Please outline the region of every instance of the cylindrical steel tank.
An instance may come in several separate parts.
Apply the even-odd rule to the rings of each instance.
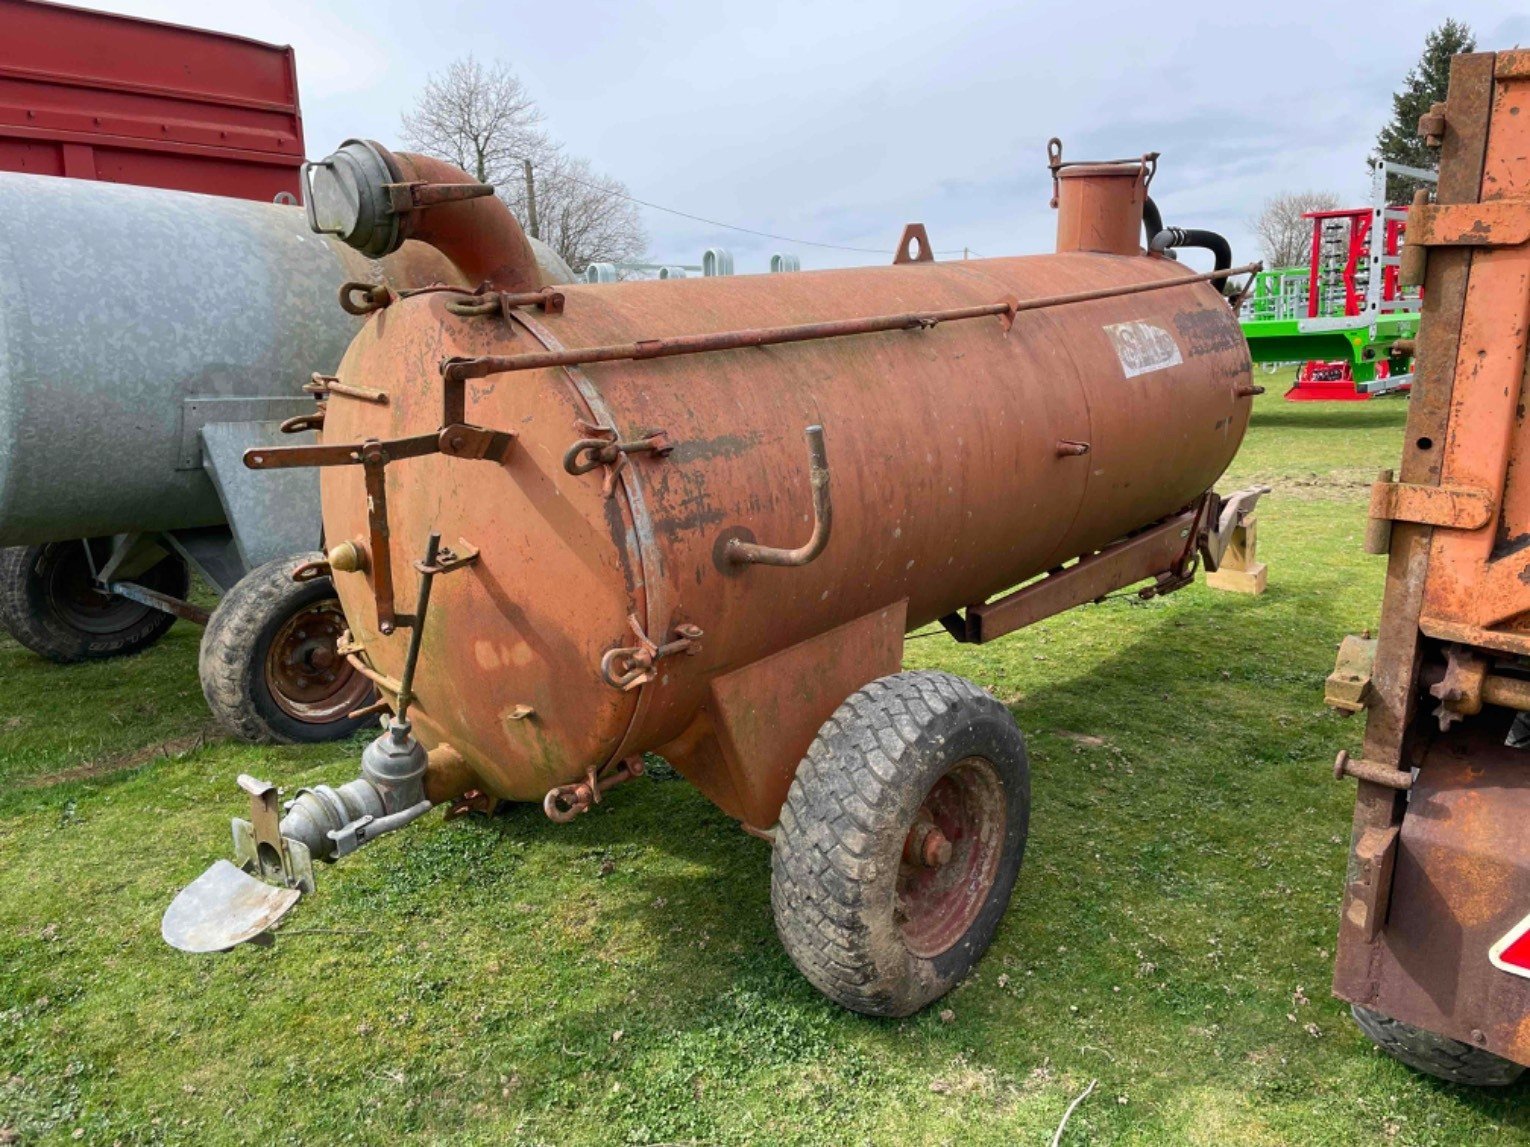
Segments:
[[[398,287],[465,280],[436,250],[414,243],[379,263],[308,229],[303,209],[148,188],[0,173],[0,545],[27,544],[124,532],[174,529],[222,522],[224,515],[213,485],[200,466],[195,434],[201,421],[271,417],[244,400],[300,395],[312,372],[332,370],[361,321],[336,306],[336,291],[346,280],[391,281]],[[549,282],[573,277],[564,267]]]
[[[454,313],[452,295],[421,295],[399,301],[364,325],[338,369],[342,380],[387,391],[388,405],[331,399],[322,437],[327,444],[434,434],[443,423],[443,361],[917,311],[937,311],[1181,279],[1182,285],[1094,301],[936,326],[697,355],[490,373],[466,383],[465,422],[518,435],[503,463],[436,454],[389,462],[385,480],[392,569],[408,570],[432,530],[477,561],[437,580],[419,654],[411,716],[427,746],[451,745],[485,792],[525,801],[645,750],[660,751],[731,813],[763,829],[779,807],[724,775],[711,742],[720,679],[813,638],[904,602],[910,630],[1095,550],[1193,504],[1225,470],[1250,416],[1249,357],[1234,314],[1219,293],[1167,258],[1073,253],[750,277],[564,286],[562,312],[521,309],[512,320]],[[357,539],[361,568],[334,576],[354,636],[372,667],[386,677],[401,674],[409,638],[380,628],[366,548],[369,503],[359,465],[325,469],[321,495],[328,539]],[[814,529],[804,427],[821,426],[831,473],[833,536],[817,560],[795,569],[733,564],[726,556],[730,538],[795,547]],[[610,427],[627,443],[662,431],[670,452],[631,453],[614,479],[602,468],[571,476],[564,457],[594,427]],[[602,678],[602,659],[613,648],[670,642],[684,625],[703,635],[655,664],[653,680],[625,691]],[[410,579],[398,578],[399,611],[411,608]]]

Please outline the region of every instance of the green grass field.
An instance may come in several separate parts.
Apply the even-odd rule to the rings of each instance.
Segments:
[[[683,782],[650,780],[618,788],[594,813],[561,828],[530,807],[493,820],[427,821],[320,875],[320,891],[290,915],[274,947],[190,958],[161,944],[158,918],[173,894],[228,848],[228,816],[243,813],[233,777],[244,770],[292,787],[353,777],[360,743],[305,749],[240,747],[209,729],[196,677],[197,630],[181,623],[159,647],[133,660],[69,668],[46,665],[0,638],[0,1142],[1047,1143],[1073,1096],[1099,1081],[1069,1121],[1064,1143],[1530,1143],[1530,1084],[1489,1095],[1415,1075],[1373,1050],[1327,991],[1354,785],[1331,779],[1334,752],[1357,748],[1361,729],[1322,708],[1322,685],[1342,635],[1376,625],[1383,566],[1361,553],[1367,483],[1399,454],[1406,403],[1288,405],[1273,384],[1223,490],[1260,479],[1276,487],[1259,512],[1271,589],[1257,600],[1194,587],[1157,602],[1113,599],[975,650],[934,638],[909,643],[907,665],[950,669],[988,686],[1012,708],[1030,743],[1035,798],[1029,850],[1011,909],[986,960],[943,1004],[907,1021],[875,1021],[837,1010],[800,978],[775,939],[768,902],[769,847],[739,830]]]

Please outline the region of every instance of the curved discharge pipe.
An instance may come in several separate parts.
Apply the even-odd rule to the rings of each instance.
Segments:
[[[1146,197],[1143,210],[1144,228],[1148,238],[1149,250],[1162,254],[1173,248],[1196,248],[1211,251],[1214,257],[1214,272],[1227,271],[1232,265],[1232,253],[1229,241],[1217,232],[1201,229],[1164,228],[1160,211],[1150,196]],[[1228,277],[1220,276],[1211,280],[1213,287],[1220,292],[1224,290]]]

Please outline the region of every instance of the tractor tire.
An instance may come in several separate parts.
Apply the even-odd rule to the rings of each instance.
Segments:
[[[275,560],[250,572],[225,595],[212,616],[200,646],[199,673],[206,702],[219,722],[237,737],[253,743],[312,743],[342,739],[369,725],[371,719],[348,715],[376,699],[373,684],[337,653],[336,644],[346,625],[332,583],[326,576],[295,583],[291,575],[303,562],[323,560],[316,553]]]
[[[0,625],[24,647],[53,662],[64,664],[122,656],[142,651],[157,642],[177,620],[172,614],[99,590],[94,583],[91,555],[97,568],[106,561],[111,551],[111,538],[57,542],[0,549]],[[186,563],[177,555],[169,554],[133,581],[153,590],[184,600],[189,592],[190,576]]]
[[[1023,858],[1030,808],[1029,771],[1024,739],[1007,708],[966,679],[937,671],[913,671],[880,678],[851,695],[823,725],[796,773],[774,837],[771,892],[777,932],[798,970],[826,996],[850,1010],[877,1016],[907,1016],[945,994],[968,973],[990,944],[1010,898]]]
[[[1378,1047],[1407,1066],[1449,1082],[1480,1087],[1498,1087],[1510,1085],[1520,1078],[1526,1068],[1490,1052],[1388,1017],[1379,1012],[1353,1004],[1351,1010],[1355,1022]]]

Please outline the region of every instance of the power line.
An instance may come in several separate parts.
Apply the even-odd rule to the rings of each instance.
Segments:
[[[848,252],[881,255],[896,254],[889,250],[850,246],[789,237],[722,222],[644,200],[606,186],[591,183],[563,173],[554,176],[625,200],[644,207],[709,225],[787,243]],[[934,251],[931,254],[978,254],[969,248]]]

